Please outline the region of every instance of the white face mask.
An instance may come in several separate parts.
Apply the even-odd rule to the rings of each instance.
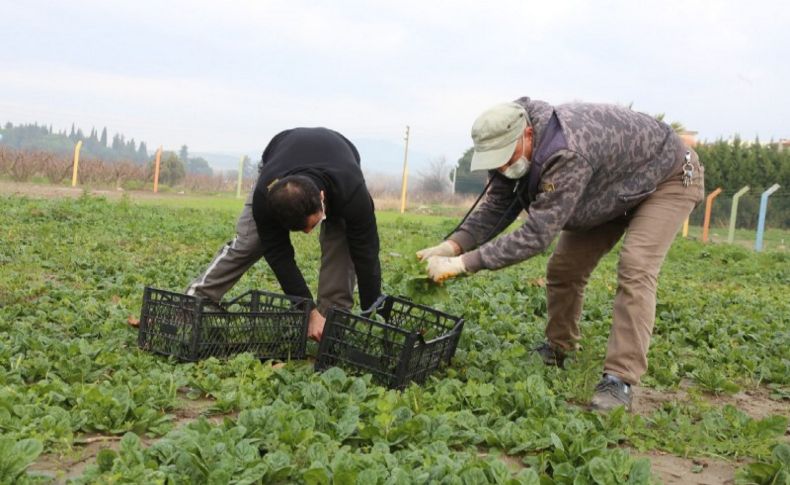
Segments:
[[[519,179],[523,177],[527,172],[530,164],[530,162],[525,156],[521,156],[518,160],[508,167],[501,173],[506,177],[510,179]]]

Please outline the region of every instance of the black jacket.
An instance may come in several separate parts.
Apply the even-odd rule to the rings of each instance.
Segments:
[[[360,166],[360,157],[354,145],[340,133],[324,128],[295,128],[280,133],[273,138],[263,152],[261,169],[253,197],[253,213],[266,261],[275,273],[284,293],[312,299],[311,294],[299,269],[296,264],[288,230],[279,224],[268,209],[266,200],[269,186],[277,180],[290,175],[302,175],[311,178],[324,193],[327,221],[344,220],[348,245],[358,281],[361,308],[368,309],[381,293],[381,273],[379,257],[379,241],[373,203],[366,186]]]

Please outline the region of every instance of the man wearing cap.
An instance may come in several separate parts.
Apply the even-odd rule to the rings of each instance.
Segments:
[[[489,181],[482,199],[443,243],[417,252],[418,259],[426,260],[430,277],[438,282],[466,273],[504,268],[543,252],[558,235],[558,242],[546,268],[548,318],[545,343],[535,349],[547,365],[562,366],[566,355],[577,348],[584,289],[596,264],[623,237],[618,267],[618,286],[614,301],[613,321],[602,376],[591,402],[593,409],[607,410],[622,405],[630,409],[632,398],[631,386],[637,385],[647,368],[647,353],[654,323],[658,271],[678,230],[691,211],[704,198],[704,174],[695,152],[684,145],[671,127],[647,115],[614,105],[575,103],[554,106],[526,97],[485,110],[471,127],[474,149],[471,170],[489,170]],[[523,209],[529,212],[524,224],[513,232],[493,239],[513,222]]]

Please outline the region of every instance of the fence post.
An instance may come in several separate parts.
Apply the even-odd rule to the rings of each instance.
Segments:
[[[706,201],[705,214],[703,227],[702,242],[707,242],[708,238],[711,212],[713,201],[722,191],[721,186],[712,192],[707,196]]]
[[[744,194],[749,190],[749,186],[745,186],[735,193],[733,198],[730,219],[728,237],[728,243],[732,244],[734,240],[734,235],[737,215],[737,211],[740,197]]]
[[[779,184],[773,184],[772,186],[761,194],[761,198],[759,211],[757,232],[755,244],[755,250],[759,252],[762,250],[763,244],[763,235],[765,227],[765,220],[767,208],[768,197],[778,190],[780,186]]]
[[[79,157],[82,144],[82,140],[79,140],[76,145],[74,150],[73,167],[73,173],[71,186],[74,187],[77,185],[78,173]]]
[[[408,174],[408,167],[407,163],[408,155],[409,133],[409,127],[407,124],[406,129],[405,139],[404,160],[402,184],[401,200],[400,213],[404,215],[406,203],[407,190]]]
[[[689,226],[689,217],[687,217],[684,222],[683,224],[682,231],[682,237],[685,238],[688,236]]]
[[[158,182],[160,171],[160,166],[162,150],[162,146],[160,146],[156,153],[155,164],[154,181],[154,185],[153,192],[156,193],[158,192]]]

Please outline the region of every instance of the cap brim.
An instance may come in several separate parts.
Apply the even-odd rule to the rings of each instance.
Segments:
[[[489,170],[501,167],[507,163],[513,155],[518,141],[518,137],[516,140],[502,148],[480,152],[474,151],[470,167],[470,171],[483,170]]]

